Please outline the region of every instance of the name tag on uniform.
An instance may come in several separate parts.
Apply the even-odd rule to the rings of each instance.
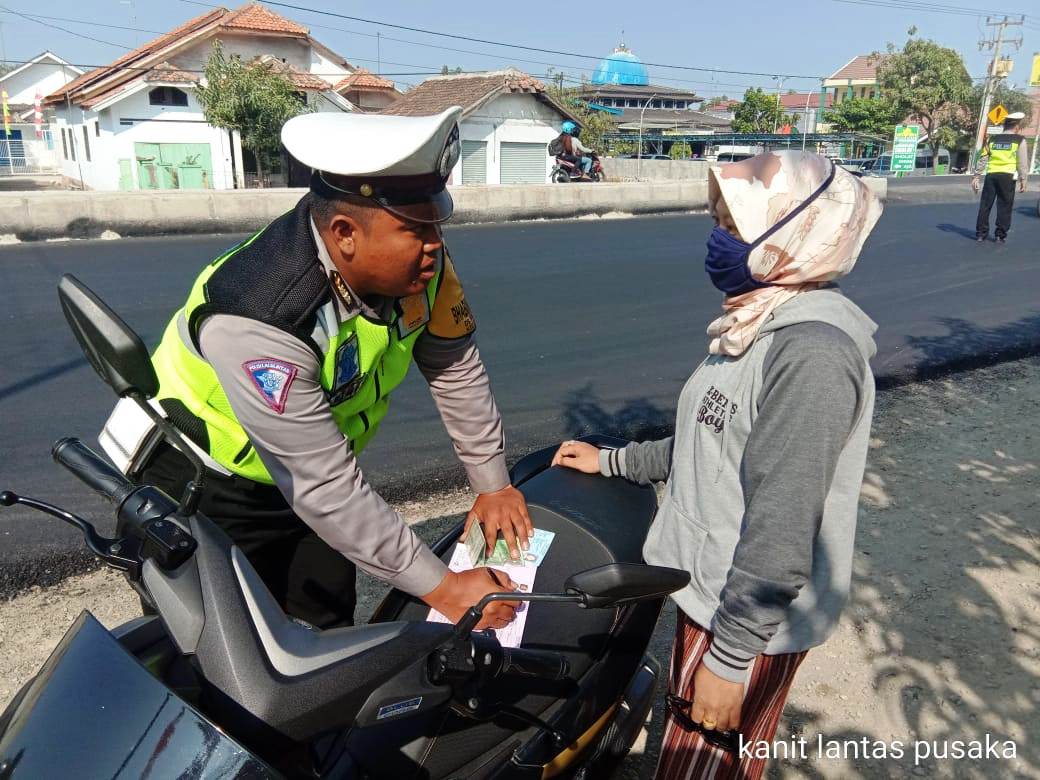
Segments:
[[[336,351],[332,388],[329,394],[330,405],[336,405],[354,396],[360,388],[365,379],[360,370],[359,346],[356,334],[351,334],[344,343],[339,346]]]
[[[430,312],[427,294],[424,292],[399,299],[398,304],[400,315],[397,322],[398,337],[403,339],[430,321]]]

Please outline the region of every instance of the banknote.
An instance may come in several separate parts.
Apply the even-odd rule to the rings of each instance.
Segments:
[[[491,555],[486,554],[486,543],[480,525],[475,522],[466,537],[465,544],[473,566],[498,566],[503,565],[524,566],[529,565],[537,567],[542,563],[555,537],[555,533],[541,529],[535,529],[535,534],[529,541],[528,550],[521,550],[521,555],[519,559],[512,558],[507,545],[503,539],[498,539]]]

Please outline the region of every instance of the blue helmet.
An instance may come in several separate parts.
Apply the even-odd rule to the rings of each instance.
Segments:
[[[577,135],[578,128],[575,122],[569,120],[565,120],[562,124],[561,128],[564,133],[572,135]]]

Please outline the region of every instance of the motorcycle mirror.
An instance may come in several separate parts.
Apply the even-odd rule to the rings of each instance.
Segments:
[[[203,491],[204,469],[202,461],[187,444],[177,430],[148,404],[147,399],[153,398],[158,392],[159,382],[148,352],[140,337],[94,293],[73,275],[65,274],[58,283],[58,296],[65,317],[84,354],[99,377],[121,397],[131,397],[165,435],[166,439],[188,459],[195,471],[194,478],[187,484],[179,505],[178,516],[187,517],[195,512]]]
[[[627,563],[613,563],[572,575],[564,584],[567,591],[581,596],[586,608],[605,608],[631,602],[662,598],[687,586],[691,578],[689,572],[671,568]]]
[[[139,336],[94,293],[71,274],[65,274],[58,284],[58,296],[65,317],[86,358],[100,378],[122,397],[135,391],[145,398],[151,398],[157,393],[159,384],[147,350]]]

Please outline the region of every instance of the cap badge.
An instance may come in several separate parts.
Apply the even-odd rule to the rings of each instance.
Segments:
[[[366,197],[370,197],[373,195],[374,191],[373,187],[367,183],[365,183],[360,186],[359,191],[362,196]]]
[[[442,178],[447,178],[457,163],[460,156],[460,151],[459,128],[457,123],[452,129],[448,137],[438,163],[438,172]]]

